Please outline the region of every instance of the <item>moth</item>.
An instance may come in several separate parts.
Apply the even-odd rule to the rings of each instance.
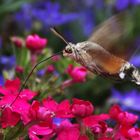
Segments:
[[[129,49],[125,49],[130,45],[133,50],[133,41],[129,41],[129,37],[130,28],[132,30],[134,26],[133,25],[127,29],[127,25],[130,19],[130,14],[129,16],[125,13],[121,13],[110,18],[97,27],[96,29],[88,40],[75,44],[67,42],[55,29],[51,29],[53,32],[67,43],[67,45],[63,51],[63,56],[69,57],[78,63],[82,65],[95,74],[108,78],[121,81],[124,80],[128,80],[133,82],[138,85],[140,85],[140,73],[137,68],[128,62],[127,59],[132,55],[133,51]]]

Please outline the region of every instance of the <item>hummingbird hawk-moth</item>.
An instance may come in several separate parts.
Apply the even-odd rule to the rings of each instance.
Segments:
[[[90,71],[98,75],[116,80],[129,80],[136,83],[138,85],[140,85],[140,73],[137,68],[128,62],[127,59],[131,56],[130,51],[132,55],[132,50],[127,49],[127,52],[126,50],[126,46],[130,46],[133,48],[132,44],[133,44],[131,40],[129,42],[129,36],[128,38],[129,32],[127,28],[126,28],[128,23],[130,19],[130,16],[126,16],[127,14],[121,13],[110,18],[106,21],[99,25],[88,40],[76,44],[70,43],[69,43],[53,28],[51,29],[53,32],[67,43],[67,45],[63,51],[63,56],[69,57],[75,61],[79,63],[85,67]],[[129,30],[133,28],[133,24],[132,26]]]

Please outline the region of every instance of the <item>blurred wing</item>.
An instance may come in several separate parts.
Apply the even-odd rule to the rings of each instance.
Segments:
[[[115,55],[124,59],[129,59],[129,58],[132,54],[135,49],[132,46],[133,42],[131,38],[132,38],[133,27],[132,16],[127,12],[123,12],[125,13],[121,13],[110,18],[97,27],[94,32],[88,40],[94,42],[98,44],[104,48],[111,53]]]

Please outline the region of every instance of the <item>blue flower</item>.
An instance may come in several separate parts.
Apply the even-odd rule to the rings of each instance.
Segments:
[[[32,11],[31,13],[32,6],[29,4],[24,4],[21,8],[21,10],[15,14],[15,19],[19,25],[19,26],[23,28],[24,26],[27,31],[31,30],[32,26],[33,19],[32,18]]]
[[[92,33],[95,26],[94,21],[94,15],[92,11],[93,10],[89,10],[82,12],[80,17],[82,18],[78,19],[82,22],[80,22],[83,29],[84,34],[87,36],[91,35],[91,33]]]
[[[139,5],[140,4],[140,0],[131,0],[131,3],[134,5]]]
[[[37,74],[38,77],[43,77],[45,75],[46,71],[45,69],[42,69],[38,71]]]
[[[116,102],[114,103],[119,103],[123,109],[129,111],[133,111],[140,112],[140,95],[139,91],[135,90],[132,90],[124,93],[120,93],[120,92],[114,89],[112,89],[112,94],[111,99],[113,103]]]
[[[66,120],[70,121],[70,119],[60,118],[55,117],[54,119],[53,117],[53,123],[58,126],[60,125],[62,121]]]
[[[15,56],[11,56],[1,55],[0,58],[0,85],[4,85],[4,79],[3,74],[3,70],[10,70],[15,67],[16,63],[16,59]]]
[[[4,78],[1,70],[0,72],[0,86],[4,85]]]
[[[44,26],[46,27],[55,26],[67,23],[76,19],[79,16],[75,13],[64,13],[60,12],[61,8],[59,3],[54,3],[49,1],[45,2],[41,1],[43,2],[38,2],[30,4],[26,4],[22,6],[21,11],[20,11],[15,15],[16,17],[16,21],[17,21],[22,24],[25,24],[27,28],[31,29],[33,24],[33,22],[38,21]]]
[[[130,2],[130,0],[117,0],[115,4],[115,6],[118,10],[122,10],[127,8]]]
[[[0,57],[0,70],[9,70],[13,68],[13,66],[14,68],[16,64],[16,60],[15,56],[9,56],[3,55],[1,56]]]
[[[140,67],[140,55],[136,55],[131,58],[130,63],[137,67]]]

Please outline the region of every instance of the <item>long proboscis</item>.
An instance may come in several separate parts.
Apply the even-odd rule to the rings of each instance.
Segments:
[[[44,62],[48,60],[57,55],[62,53],[62,51],[61,51],[59,52],[58,52],[54,54],[49,57],[48,57],[45,59],[36,64],[32,69],[25,79],[20,89],[19,90],[18,94],[17,95],[13,101],[10,105],[11,107],[13,105],[21,93],[22,91],[25,87],[27,83],[27,82],[31,76],[33,72],[38,66],[39,65]]]
[[[53,27],[49,29],[51,30],[51,31],[62,40],[68,45],[71,46],[70,44],[61,34],[56,28]]]

